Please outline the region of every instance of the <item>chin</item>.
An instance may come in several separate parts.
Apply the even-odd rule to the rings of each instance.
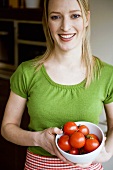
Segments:
[[[70,46],[72,47],[60,47],[61,50],[65,52],[67,52],[71,51],[77,47],[73,46],[75,47]]]
[[[77,44],[73,43],[68,44],[70,43],[65,44],[67,43],[63,44],[58,44],[57,47],[61,50],[67,52],[65,51],[70,51],[74,49],[75,49]]]

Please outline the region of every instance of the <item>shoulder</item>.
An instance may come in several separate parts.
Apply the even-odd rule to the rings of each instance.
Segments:
[[[17,68],[15,72],[13,74],[10,79],[10,86],[12,91],[21,96],[26,98],[29,90],[30,85],[34,77],[34,74],[37,72],[35,71],[36,69],[34,65],[34,60],[30,60],[28,61],[22,62]]]
[[[94,61],[94,76],[95,80],[99,80],[100,78],[101,81],[106,80],[106,83],[108,80],[108,83],[111,79],[113,82],[113,65],[109,64],[108,63],[103,61],[97,57],[93,56],[94,58],[93,57]]]
[[[17,69],[19,69],[24,72],[31,72],[35,70],[34,61],[34,59],[33,59],[31,60],[30,60],[23,62],[19,65]]]
[[[113,70],[113,65],[110,64],[105,62],[102,62],[104,67],[105,68],[109,70]]]
[[[96,61],[96,63],[101,70],[101,71],[108,72],[112,72],[113,74],[113,65],[112,65],[108,63],[103,61],[97,57],[94,57]]]
[[[104,74],[108,76],[109,74],[110,76],[113,75],[113,65],[109,64],[105,62],[102,62],[103,67],[102,68],[102,72],[104,72]]]
[[[22,81],[25,82],[29,82],[29,80],[31,80],[33,76],[36,71],[35,72],[36,69],[34,65],[34,60],[32,59],[33,60],[29,60],[21,63],[17,68],[13,74],[10,79],[12,83],[14,81],[20,82]]]
[[[34,59],[26,61],[25,61],[20,64],[17,68],[14,73],[14,75],[17,74],[15,75],[20,75],[27,78],[28,79],[30,79],[35,73],[37,68],[36,67],[34,63]]]

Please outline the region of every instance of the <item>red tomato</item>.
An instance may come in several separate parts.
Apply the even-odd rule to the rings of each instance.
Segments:
[[[68,135],[64,135],[60,137],[58,141],[58,146],[64,151],[69,151],[71,149],[71,145],[69,143],[69,136]]]
[[[76,148],[80,148],[84,146],[85,144],[85,136],[80,132],[75,132],[70,136],[70,140],[69,141],[72,147]]]
[[[98,139],[97,135],[93,134],[88,134],[86,137],[86,138],[91,139],[97,139],[99,142],[99,137]]]
[[[85,151],[88,152],[88,153],[93,151],[98,148],[100,144],[98,140],[96,139],[86,139],[86,141],[84,147]]]
[[[80,155],[85,154],[86,154],[86,152],[84,148],[85,147],[83,147],[79,149],[79,153]]]
[[[84,134],[85,136],[89,134],[89,128],[85,125],[82,125],[78,126],[78,131]]]
[[[77,155],[79,154],[79,149],[75,148],[71,148],[69,151],[70,154]]]
[[[78,127],[75,122],[68,122],[64,124],[63,128],[63,132],[68,135],[72,134],[73,133],[78,130]]]

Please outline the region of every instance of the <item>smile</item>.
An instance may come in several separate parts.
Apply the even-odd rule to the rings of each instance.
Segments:
[[[68,39],[72,38],[75,34],[59,34],[60,37],[64,39]]]

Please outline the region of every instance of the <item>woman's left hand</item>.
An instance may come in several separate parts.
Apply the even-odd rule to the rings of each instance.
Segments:
[[[93,162],[90,162],[86,164],[76,164],[76,167],[86,168],[90,166],[92,163]]]
[[[107,152],[106,149],[105,145],[106,146],[105,144],[106,140],[106,136],[104,139],[104,145],[99,155],[95,160],[94,162],[99,162],[100,163],[108,161],[112,156],[112,154]]]
[[[105,146],[104,146],[101,151],[99,155],[95,160],[94,162],[99,162],[100,163],[108,161],[112,156],[112,154],[107,152]]]

